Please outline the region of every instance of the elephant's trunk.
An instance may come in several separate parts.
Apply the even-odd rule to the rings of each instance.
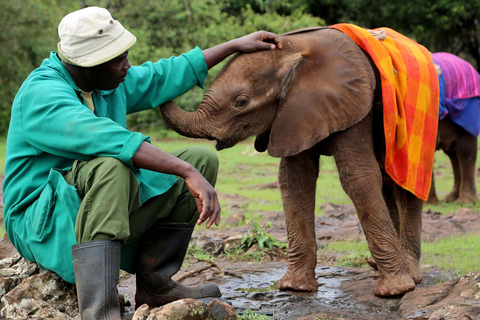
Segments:
[[[194,112],[188,112],[183,110],[172,101],[170,101],[160,106],[161,113],[164,120],[171,129],[184,136],[194,138],[203,138],[212,139],[209,133],[208,134],[207,118],[200,109]]]

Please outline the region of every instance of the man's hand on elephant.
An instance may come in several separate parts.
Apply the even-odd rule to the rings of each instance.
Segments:
[[[258,51],[278,48],[279,49],[283,49],[283,47],[280,38],[275,34],[271,32],[263,31],[259,31],[231,41],[236,42],[236,47],[238,52],[244,52],[246,53]]]
[[[198,226],[207,220],[208,220],[206,226],[209,229],[214,222],[217,227],[220,222],[220,214],[221,210],[216,191],[206,179],[199,173],[185,178],[185,181],[190,192],[194,198],[196,202],[198,210],[200,213],[199,219],[197,221]]]
[[[211,48],[202,51],[208,68],[209,69],[216,65],[230,55],[236,52],[244,52],[246,53],[264,50],[269,50],[277,48],[282,50],[283,48],[280,38],[274,33],[265,31],[260,31],[235,39],[229,41]]]

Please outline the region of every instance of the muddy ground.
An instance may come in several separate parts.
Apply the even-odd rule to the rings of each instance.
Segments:
[[[367,266],[359,267],[336,267],[337,253],[320,254],[316,271],[317,279],[320,286],[317,293],[305,293],[278,291],[275,284],[285,273],[287,266],[286,258],[280,251],[268,251],[266,260],[257,262],[231,261],[221,254],[215,257],[209,269],[209,263],[189,258],[189,264],[176,275],[185,285],[193,285],[208,281],[218,284],[222,291],[223,297],[229,300],[238,312],[250,310],[266,315],[273,319],[350,319],[354,320],[419,319],[480,319],[480,273],[469,274],[461,281],[450,272],[427,265],[422,265],[423,280],[414,291],[400,297],[386,299],[373,296],[374,288],[379,279],[378,272]],[[326,242],[340,240],[355,240],[366,241],[352,205],[341,206],[329,203],[321,204],[326,216],[316,219],[316,231],[320,253]],[[433,241],[445,237],[472,232],[480,233],[480,213],[466,208],[447,215],[432,212],[426,204],[423,216],[423,241]],[[218,251],[219,243],[225,244],[232,239],[239,239],[249,231],[249,226],[244,225],[226,230],[216,230],[196,231],[191,243],[211,252]],[[264,214],[264,222],[271,222],[273,227],[264,229],[278,240],[287,241],[283,212],[269,212]],[[224,221],[231,225],[243,220],[242,202],[251,200],[237,196],[220,195],[228,199],[230,216]],[[134,277],[127,277],[121,282],[120,291],[133,299],[134,293]],[[133,312],[132,306],[123,319],[129,319]],[[475,297],[466,297],[473,289]]]
[[[366,241],[352,205],[341,206],[330,203],[321,204],[326,216],[316,218],[316,231],[320,253],[316,272],[319,289],[317,293],[305,293],[282,291],[276,290],[276,283],[285,273],[287,266],[285,250],[268,251],[265,259],[257,262],[235,261],[227,258],[225,254],[214,254],[231,239],[239,239],[249,231],[249,225],[239,226],[244,218],[242,203],[252,200],[240,196],[219,195],[228,201],[228,210],[231,214],[223,222],[235,226],[227,230],[214,229],[195,232],[191,244],[201,247],[215,256],[210,262],[201,261],[189,256],[188,263],[175,277],[186,285],[193,285],[205,282],[212,282],[218,284],[225,298],[231,302],[237,312],[242,313],[248,310],[265,315],[270,319],[306,319],[327,320],[352,319],[359,320],[411,319],[415,320],[426,319],[434,320],[447,319],[480,319],[480,267],[462,278],[456,277],[450,272],[422,264],[423,280],[414,291],[403,296],[386,299],[373,296],[374,288],[379,279],[378,272],[367,266],[357,267],[336,267],[338,253],[322,253],[322,248],[328,241],[345,240]],[[423,241],[434,241],[444,237],[472,232],[480,233],[480,211],[464,208],[446,215],[430,211],[426,204],[423,215]],[[272,222],[271,229],[267,226],[265,231],[282,241],[287,241],[283,212],[265,212],[264,223]],[[135,276],[124,274],[119,286],[119,292],[127,297],[130,304],[123,319],[130,320],[134,313]],[[3,210],[0,192],[0,212]],[[264,187],[276,187],[275,183]]]

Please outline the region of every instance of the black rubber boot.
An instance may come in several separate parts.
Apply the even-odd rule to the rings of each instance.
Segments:
[[[140,307],[142,304],[146,304],[151,308],[157,307],[180,299],[191,298],[195,299],[216,298],[222,295],[217,285],[213,284],[206,284],[193,287],[187,287],[180,284],[170,278],[180,270],[187,251],[189,242],[195,225],[167,224],[163,224],[157,223],[143,236],[139,245],[136,258],[136,294],[135,298],[136,308]]]
[[[98,240],[72,246],[73,261],[79,307],[79,312],[82,320],[121,320],[120,304],[119,306],[117,285],[119,278],[121,241]]]

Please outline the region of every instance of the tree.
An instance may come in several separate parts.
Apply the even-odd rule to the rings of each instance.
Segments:
[[[308,11],[313,15],[323,18],[328,25],[342,22],[353,23],[366,28],[389,27],[415,40],[433,52],[446,51],[462,57],[470,62],[480,71],[480,35],[479,30],[480,0],[418,0],[414,1],[404,0],[389,1],[371,0],[299,0],[304,1]]]
[[[36,68],[44,58],[48,57],[48,53],[56,48],[58,37],[56,30],[58,24],[65,13],[77,9],[74,1],[54,0],[23,0],[19,1],[1,1],[0,6],[0,44],[2,48],[0,52],[0,65],[2,69],[0,76],[0,134],[4,134],[8,128],[11,106],[15,95],[21,84],[32,70]]]

